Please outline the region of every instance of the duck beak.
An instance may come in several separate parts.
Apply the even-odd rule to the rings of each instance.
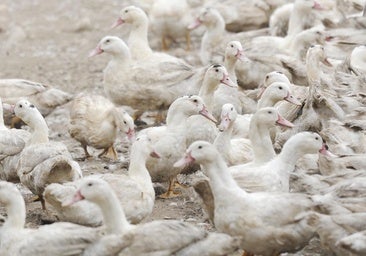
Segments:
[[[112,29],[124,23],[124,20],[120,17],[112,24],[111,29]]]
[[[217,121],[213,115],[208,111],[205,105],[204,104],[202,110],[199,111],[199,114],[205,117],[215,123],[217,123]]]
[[[237,84],[236,84],[229,78],[228,74],[224,74],[222,80],[221,78],[220,82],[230,87],[236,88],[238,87]]]
[[[323,142],[322,147],[319,151],[319,153],[328,157],[336,157],[338,156],[332,153],[328,150],[329,148],[327,144],[325,142],[324,144]]]
[[[302,105],[300,101],[298,100],[292,95],[288,92],[287,96],[283,99],[295,105],[300,106]]]
[[[101,48],[99,44],[94,50],[89,53],[88,57],[92,57],[103,53],[104,52]]]
[[[3,109],[9,112],[14,115],[15,114],[14,109],[15,109],[15,105],[13,105],[6,103],[2,103],[2,105]]]
[[[186,28],[189,30],[192,30],[198,27],[202,24],[202,21],[198,18],[196,18],[196,20]]]
[[[261,98],[263,94],[266,89],[266,87],[261,87],[263,88],[259,88],[259,91],[257,95],[257,99],[260,99]]]
[[[176,162],[175,162],[173,166],[176,167],[182,167],[189,164],[194,162],[195,160],[196,159],[191,156],[191,152],[187,152],[184,157],[179,160]]]
[[[129,141],[132,142],[135,140],[135,130],[130,128],[129,129],[126,134]]]
[[[314,1],[314,4],[312,8],[316,10],[323,10],[323,8],[318,2]]]
[[[328,58],[325,58],[322,62],[327,66],[332,67],[333,65],[329,62]]]
[[[276,124],[286,127],[291,128],[295,127],[294,126],[294,124],[284,118],[280,115],[278,113],[278,121],[277,119]]]
[[[221,132],[226,130],[229,126],[231,122],[231,121],[228,114],[227,114],[223,116],[222,115],[221,121],[218,127]]]
[[[85,198],[81,193],[79,189],[74,195],[72,199],[64,202],[62,203],[62,207],[65,207],[70,206],[75,203],[79,201],[84,200]]]
[[[154,149],[154,151],[150,153],[150,156],[154,158],[161,158],[161,157]]]

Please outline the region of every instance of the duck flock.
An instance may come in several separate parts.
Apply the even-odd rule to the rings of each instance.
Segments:
[[[109,60],[103,71],[103,93],[70,93],[53,86],[19,78],[0,78],[0,204],[5,210],[4,222],[0,229],[0,255],[87,255],[94,256],[131,255],[260,255],[269,256],[291,253],[298,255],[316,238],[319,242],[319,255],[366,255],[366,35],[366,2],[359,0],[246,0],[205,1],[158,0],[154,1],[134,1],[135,5],[125,6],[121,2],[119,15],[113,25],[90,52],[90,61],[98,62],[100,54]],[[212,225],[210,230],[183,220],[161,219],[147,220],[152,214],[157,200],[186,200],[181,193],[186,190],[190,191]],[[68,122],[62,125],[83,153],[82,159],[76,158],[62,140],[50,139],[46,115],[68,103]],[[45,214],[50,210],[58,222],[27,229],[25,201],[20,186],[31,191]],[[81,164],[95,159],[99,162],[120,162],[122,155],[115,145],[121,136],[126,145],[127,172],[89,174]],[[128,33],[125,39],[111,34],[122,28]],[[158,192],[157,183],[163,183],[164,191]]]

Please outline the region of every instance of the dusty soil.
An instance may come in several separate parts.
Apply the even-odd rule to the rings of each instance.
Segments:
[[[83,93],[96,93],[103,94],[102,77],[102,71],[108,60],[107,56],[100,56],[92,58],[87,58],[89,51],[93,49],[101,38],[106,35],[112,35],[123,36],[125,31],[119,28],[110,31],[110,26],[118,16],[119,9],[134,1],[100,0],[65,0],[61,1],[55,0],[44,1],[40,0],[2,0],[0,4],[0,78],[22,78],[44,83],[74,94]],[[146,221],[161,219],[178,219],[191,222],[209,229],[214,230],[202,209],[199,201],[192,188],[182,190],[183,196],[167,200],[157,199],[153,213]],[[70,103],[58,108],[45,118],[50,128],[50,139],[65,142],[74,159],[80,158],[84,155],[80,144],[72,139],[67,132]],[[97,158],[98,151],[90,149],[95,158],[79,162],[85,176],[94,173],[119,173],[126,172],[128,164],[128,145],[122,137],[117,140],[117,148],[120,158],[117,162],[105,161]],[[32,202],[32,193],[18,183],[27,204],[27,227],[34,227],[55,221],[51,211],[42,212],[40,202]],[[194,52],[184,52],[185,44],[179,45],[170,52],[190,60],[194,59]],[[296,255],[322,255],[316,240],[312,245]],[[158,39],[153,39],[152,47],[156,49],[158,45]],[[198,49],[198,39],[193,42],[195,48]],[[0,207],[0,213],[4,215],[4,209]]]

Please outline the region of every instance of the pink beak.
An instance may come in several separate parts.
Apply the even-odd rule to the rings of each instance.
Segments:
[[[228,114],[227,114],[223,116],[222,115],[221,122],[218,127],[220,131],[225,131],[229,126],[231,122],[231,121]]]
[[[280,115],[278,113],[278,121],[277,119],[276,124],[286,127],[291,128],[295,127],[294,126],[294,124],[289,121],[285,119]]]
[[[154,158],[161,158],[161,157],[154,149],[154,151],[150,153],[150,156]]]
[[[323,10],[323,8],[318,2],[314,1],[314,4],[312,8],[318,10]]]
[[[250,60],[245,56],[244,55],[244,51],[242,50],[238,50],[237,54],[234,56],[241,61],[245,62]]]
[[[257,97],[259,100],[261,98],[263,94],[266,89],[266,87],[261,87],[263,88],[259,88],[259,91]]]
[[[124,23],[124,20],[123,19],[119,17],[112,25],[111,28],[112,29]]]
[[[62,202],[62,207],[66,207],[71,205],[77,202],[85,199],[85,198],[81,193],[79,189],[74,195],[72,199],[63,203]]]
[[[329,151],[328,152],[328,147],[324,142],[322,146],[322,147],[319,151],[319,153],[324,155],[328,157],[336,157],[336,155],[335,155]]]
[[[175,163],[174,164],[173,166],[176,167],[182,167],[186,165],[194,162],[195,160],[196,159],[191,156],[191,152],[187,152],[186,155]]]
[[[199,111],[199,114],[205,117],[215,123],[217,123],[217,121],[213,115],[208,111],[205,105],[204,104],[202,110]]]
[[[14,110],[15,106],[15,105],[8,104],[6,103],[2,103],[2,106],[4,110],[8,111],[13,114],[15,114]]]
[[[128,139],[129,139],[130,142],[133,142],[135,139],[135,130],[130,128],[129,129],[126,134]]]
[[[333,66],[326,57],[323,61],[323,63],[327,66],[332,67]]]
[[[222,80],[221,78],[220,82],[230,87],[236,88],[238,87],[237,84],[236,84],[229,78],[228,74],[224,74]]]
[[[190,24],[187,28],[187,29],[192,30],[198,27],[202,24],[202,21],[198,18],[193,22],[195,23]]]
[[[94,50],[89,53],[88,57],[92,57],[103,53],[104,52],[101,48],[99,44]]]
[[[293,96],[288,92],[287,96],[283,99],[295,105],[301,106],[302,105],[300,101],[299,101]]]

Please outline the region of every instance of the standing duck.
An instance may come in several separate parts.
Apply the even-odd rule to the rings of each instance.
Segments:
[[[15,115],[28,125],[29,125],[32,130],[31,137],[20,155],[17,171],[19,177],[22,184],[32,191],[32,193],[38,196],[42,204],[42,208],[45,209],[45,203],[43,197],[43,193],[46,186],[52,183],[62,183],[75,180],[82,176],[80,166],[73,160],[71,155],[64,144],[60,142],[50,142],[48,136],[48,127],[46,121],[36,107],[27,100],[21,100],[16,103],[14,110]]]
[[[207,109],[202,98],[198,96],[194,95],[192,96],[184,96],[177,99],[171,105],[168,110],[165,129],[158,127],[154,129],[148,128],[147,132],[143,130],[140,132],[146,132],[148,135],[154,132],[154,137],[156,141],[154,144],[154,148],[161,157],[160,159],[149,158],[147,162],[147,168],[149,171],[153,181],[169,181],[169,186],[167,192],[159,196],[162,198],[168,198],[177,196],[178,194],[173,191],[173,189],[175,182],[175,178],[181,171],[181,169],[173,167],[174,162],[178,160],[180,156],[185,149],[188,134],[187,123],[192,115],[201,115],[213,123],[217,121]]]
[[[134,136],[134,125],[132,117],[126,112],[124,110],[118,109],[107,99],[102,96],[96,95],[82,95],[75,98],[71,109],[69,131],[70,135],[81,143],[85,153],[86,157],[90,157],[87,148],[88,145],[98,149],[104,149],[102,153],[98,156],[100,157],[104,155],[109,158],[116,160],[117,158],[117,153],[114,148],[114,143],[116,139],[118,130],[127,135],[127,136],[131,141]]]

